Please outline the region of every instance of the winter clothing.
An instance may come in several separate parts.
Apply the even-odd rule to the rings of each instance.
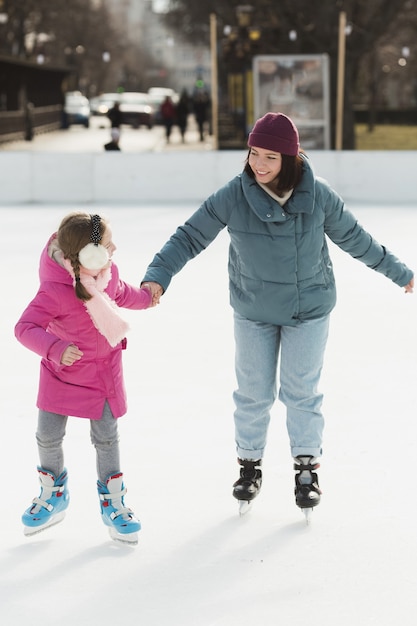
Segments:
[[[162,116],[164,120],[169,120],[173,123],[175,121],[176,109],[170,97],[168,95],[161,105],[160,109],[161,111]]]
[[[278,354],[280,354],[279,398],[287,408],[287,428],[292,456],[307,454],[319,457],[322,452],[322,440],[324,425],[324,418],[321,411],[323,395],[319,389],[319,385],[329,328],[329,315],[317,319],[304,321],[296,326],[281,326],[251,321],[235,312],[234,317],[234,333],[236,345],[235,366],[238,387],[232,396],[236,407],[234,415],[237,456],[242,459],[256,460],[264,456],[271,409],[277,397],[277,372]]]
[[[121,151],[121,149],[118,142],[116,142],[112,140],[113,141],[107,142],[109,143],[104,144],[104,147],[105,151]]]
[[[176,121],[179,128],[182,139],[184,142],[187,125],[189,112],[189,99],[186,91],[183,91],[179,100],[176,106]]]
[[[121,150],[119,145],[120,135],[120,131],[118,127],[112,127],[111,130],[111,141],[107,143],[103,146],[106,151],[119,151]]]
[[[325,316],[335,307],[336,293],[334,276],[325,235],[342,249],[371,268],[383,274],[400,286],[407,286],[413,275],[412,271],[362,228],[352,214],[345,209],[341,197],[323,180],[315,177],[307,157],[303,157],[303,178],[282,208],[245,172],[237,176],[206,200],[196,212],[182,225],[154,258],[147,270],[144,280],[158,282],[166,291],[172,278],[185,264],[208,246],[223,228],[227,227],[231,241],[229,253],[229,277],[231,305],[240,315],[254,321],[293,326],[303,321]]]
[[[41,356],[40,377],[37,406],[44,411],[93,419],[101,419],[106,399],[115,418],[122,416],[126,411],[126,397],[123,379],[121,351],[127,346],[125,338],[113,347],[95,326],[85,304],[75,296],[72,276],[60,263],[50,256],[56,245],[56,235],[52,235],[40,258],[40,287],[35,297],[24,311],[15,328],[15,335],[22,344]],[[130,285],[120,280],[117,266],[113,263],[109,272],[103,270],[97,274],[97,288],[106,284],[103,291],[117,306],[132,309],[145,309],[151,305],[152,297],[148,291]],[[69,367],[61,365],[61,357],[66,348],[73,343],[83,352],[83,357]]]
[[[90,426],[90,439],[96,450],[96,466],[98,479],[104,481],[108,475],[120,467],[120,458],[118,424],[118,420],[114,418],[107,401],[106,400],[101,418],[89,420]],[[36,438],[38,446],[40,465],[49,469],[56,475],[61,474],[64,469],[63,441],[66,433],[66,428],[68,421],[68,416],[39,410]]]
[[[323,180],[315,177],[307,157],[301,154],[302,176],[294,188],[279,197],[272,188],[274,180],[280,177],[280,161],[269,167],[268,156],[250,154],[244,171],[207,199],[201,206],[172,236],[148,267],[144,281],[159,283],[166,291],[172,278],[184,265],[207,247],[226,226],[230,237],[228,270],[230,302],[234,310],[235,366],[238,387],[234,394],[235,443],[240,465],[246,469],[235,484],[233,495],[247,504],[260,492],[260,465],[266,443],[271,409],[277,397],[278,362],[280,387],[279,397],[287,409],[287,426],[292,456],[300,457],[303,465],[296,489],[296,504],[307,510],[319,503],[320,497],[316,474],[310,473],[322,451],[323,417],[321,411],[322,395],[318,390],[328,332],[330,314],[336,302],[335,281],[326,236],[342,249],[371,268],[385,275],[400,286],[411,289],[412,271],[362,228],[335,191]],[[272,112],[257,121],[249,138],[249,145],[294,156],[298,154],[298,131],[288,117]],[[260,158],[257,178],[268,182],[260,183],[251,174],[251,161]],[[293,175],[298,174],[299,160],[294,158]],[[308,488],[303,484],[307,473],[310,480]]]
[[[84,286],[92,297],[88,300],[83,302],[95,326],[99,331],[108,341],[113,348],[123,339],[128,329],[128,325],[120,316],[112,301],[104,290],[110,281],[111,273],[110,266],[100,271],[92,271],[81,268],[79,274],[81,284]],[[75,286],[76,279],[70,262],[66,258],[63,262],[65,267],[72,277]],[[97,248],[101,248],[107,252],[103,246],[97,246]],[[81,253],[85,248],[79,252],[79,260]]]
[[[78,258],[80,263],[84,269],[93,270],[99,270],[105,267],[109,260],[109,255],[107,249],[103,245],[90,242],[79,251]],[[69,272],[72,273],[71,263],[68,261],[64,265]]]
[[[160,110],[164,126],[165,126],[165,132],[167,141],[169,141],[172,129],[175,122],[176,113],[176,109],[174,104],[169,96],[167,96],[161,105]]]
[[[28,536],[35,534],[45,529],[62,521],[65,516],[65,512],[69,505],[70,498],[67,485],[68,479],[67,472],[65,469],[57,478],[54,473],[37,466],[41,490],[40,496],[33,499],[31,506],[26,510],[22,516],[22,520],[24,527],[24,534]]]
[[[108,476],[104,482],[98,481],[97,487],[100,503],[101,516],[104,524],[109,527],[110,534],[115,540],[133,544],[137,543],[137,534],[141,527],[141,523],[135,516],[132,510],[125,505],[124,498],[127,490],[123,482],[123,475],[121,472],[114,475]]]
[[[122,123],[122,113],[118,102],[117,102],[115,103],[114,103],[113,107],[108,110],[107,116],[109,119],[111,123],[111,127],[114,128],[119,128]]]
[[[298,131],[291,119],[281,113],[267,113],[255,123],[251,133],[249,134],[248,143],[249,147],[257,147],[283,154],[294,156],[298,154],[300,145]]]
[[[210,104],[210,100],[208,94],[205,92],[197,92],[193,101],[193,110],[197,124],[200,137],[200,141],[204,141],[204,128],[205,124],[208,120],[208,116]]]
[[[120,132],[119,128],[115,127],[112,127],[111,130],[111,139],[116,142],[117,141],[119,141],[120,137]]]

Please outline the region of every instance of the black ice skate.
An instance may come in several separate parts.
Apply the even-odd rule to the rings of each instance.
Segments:
[[[305,515],[307,524],[309,523],[311,514],[314,507],[320,503],[321,493],[318,482],[318,477],[314,470],[318,469],[320,466],[315,457],[300,455],[294,458],[294,469],[299,472],[295,476],[295,495],[296,505],[301,508]]]
[[[262,475],[261,466],[262,460],[255,461],[238,459],[239,466],[241,464],[240,477],[233,485],[233,495],[239,502],[239,511],[240,515],[244,515],[250,509],[253,499],[259,494],[262,483]]]

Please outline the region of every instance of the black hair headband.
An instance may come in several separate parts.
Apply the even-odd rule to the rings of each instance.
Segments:
[[[110,257],[107,248],[100,244],[102,237],[100,229],[101,223],[101,219],[99,215],[95,214],[90,214],[91,222],[91,228],[90,243],[83,247],[78,254],[80,264],[85,268],[89,270],[99,270],[105,267],[108,263]]]
[[[102,238],[100,228],[101,221],[101,217],[99,215],[95,214],[94,215],[90,215],[91,219],[92,229],[91,236],[91,240],[94,244],[96,246],[99,244]]]

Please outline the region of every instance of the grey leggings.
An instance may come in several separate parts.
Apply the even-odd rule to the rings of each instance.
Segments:
[[[104,406],[102,417],[98,420],[90,420],[90,433],[91,441],[96,449],[96,458],[97,474],[100,481],[104,483],[110,475],[120,472],[119,440],[117,419],[114,418],[107,401]],[[39,410],[36,438],[37,442],[41,467],[54,473],[57,478],[64,469],[63,440],[66,432],[67,416]]]

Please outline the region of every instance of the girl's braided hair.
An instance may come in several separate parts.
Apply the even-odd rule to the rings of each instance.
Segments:
[[[76,295],[80,300],[85,301],[90,300],[92,297],[80,281],[80,269],[79,252],[88,244],[92,241],[92,230],[99,228],[100,233],[99,238],[103,238],[107,225],[106,220],[83,212],[73,212],[65,217],[60,224],[57,234],[57,241],[65,259],[69,260],[73,269],[75,278],[75,291]]]

